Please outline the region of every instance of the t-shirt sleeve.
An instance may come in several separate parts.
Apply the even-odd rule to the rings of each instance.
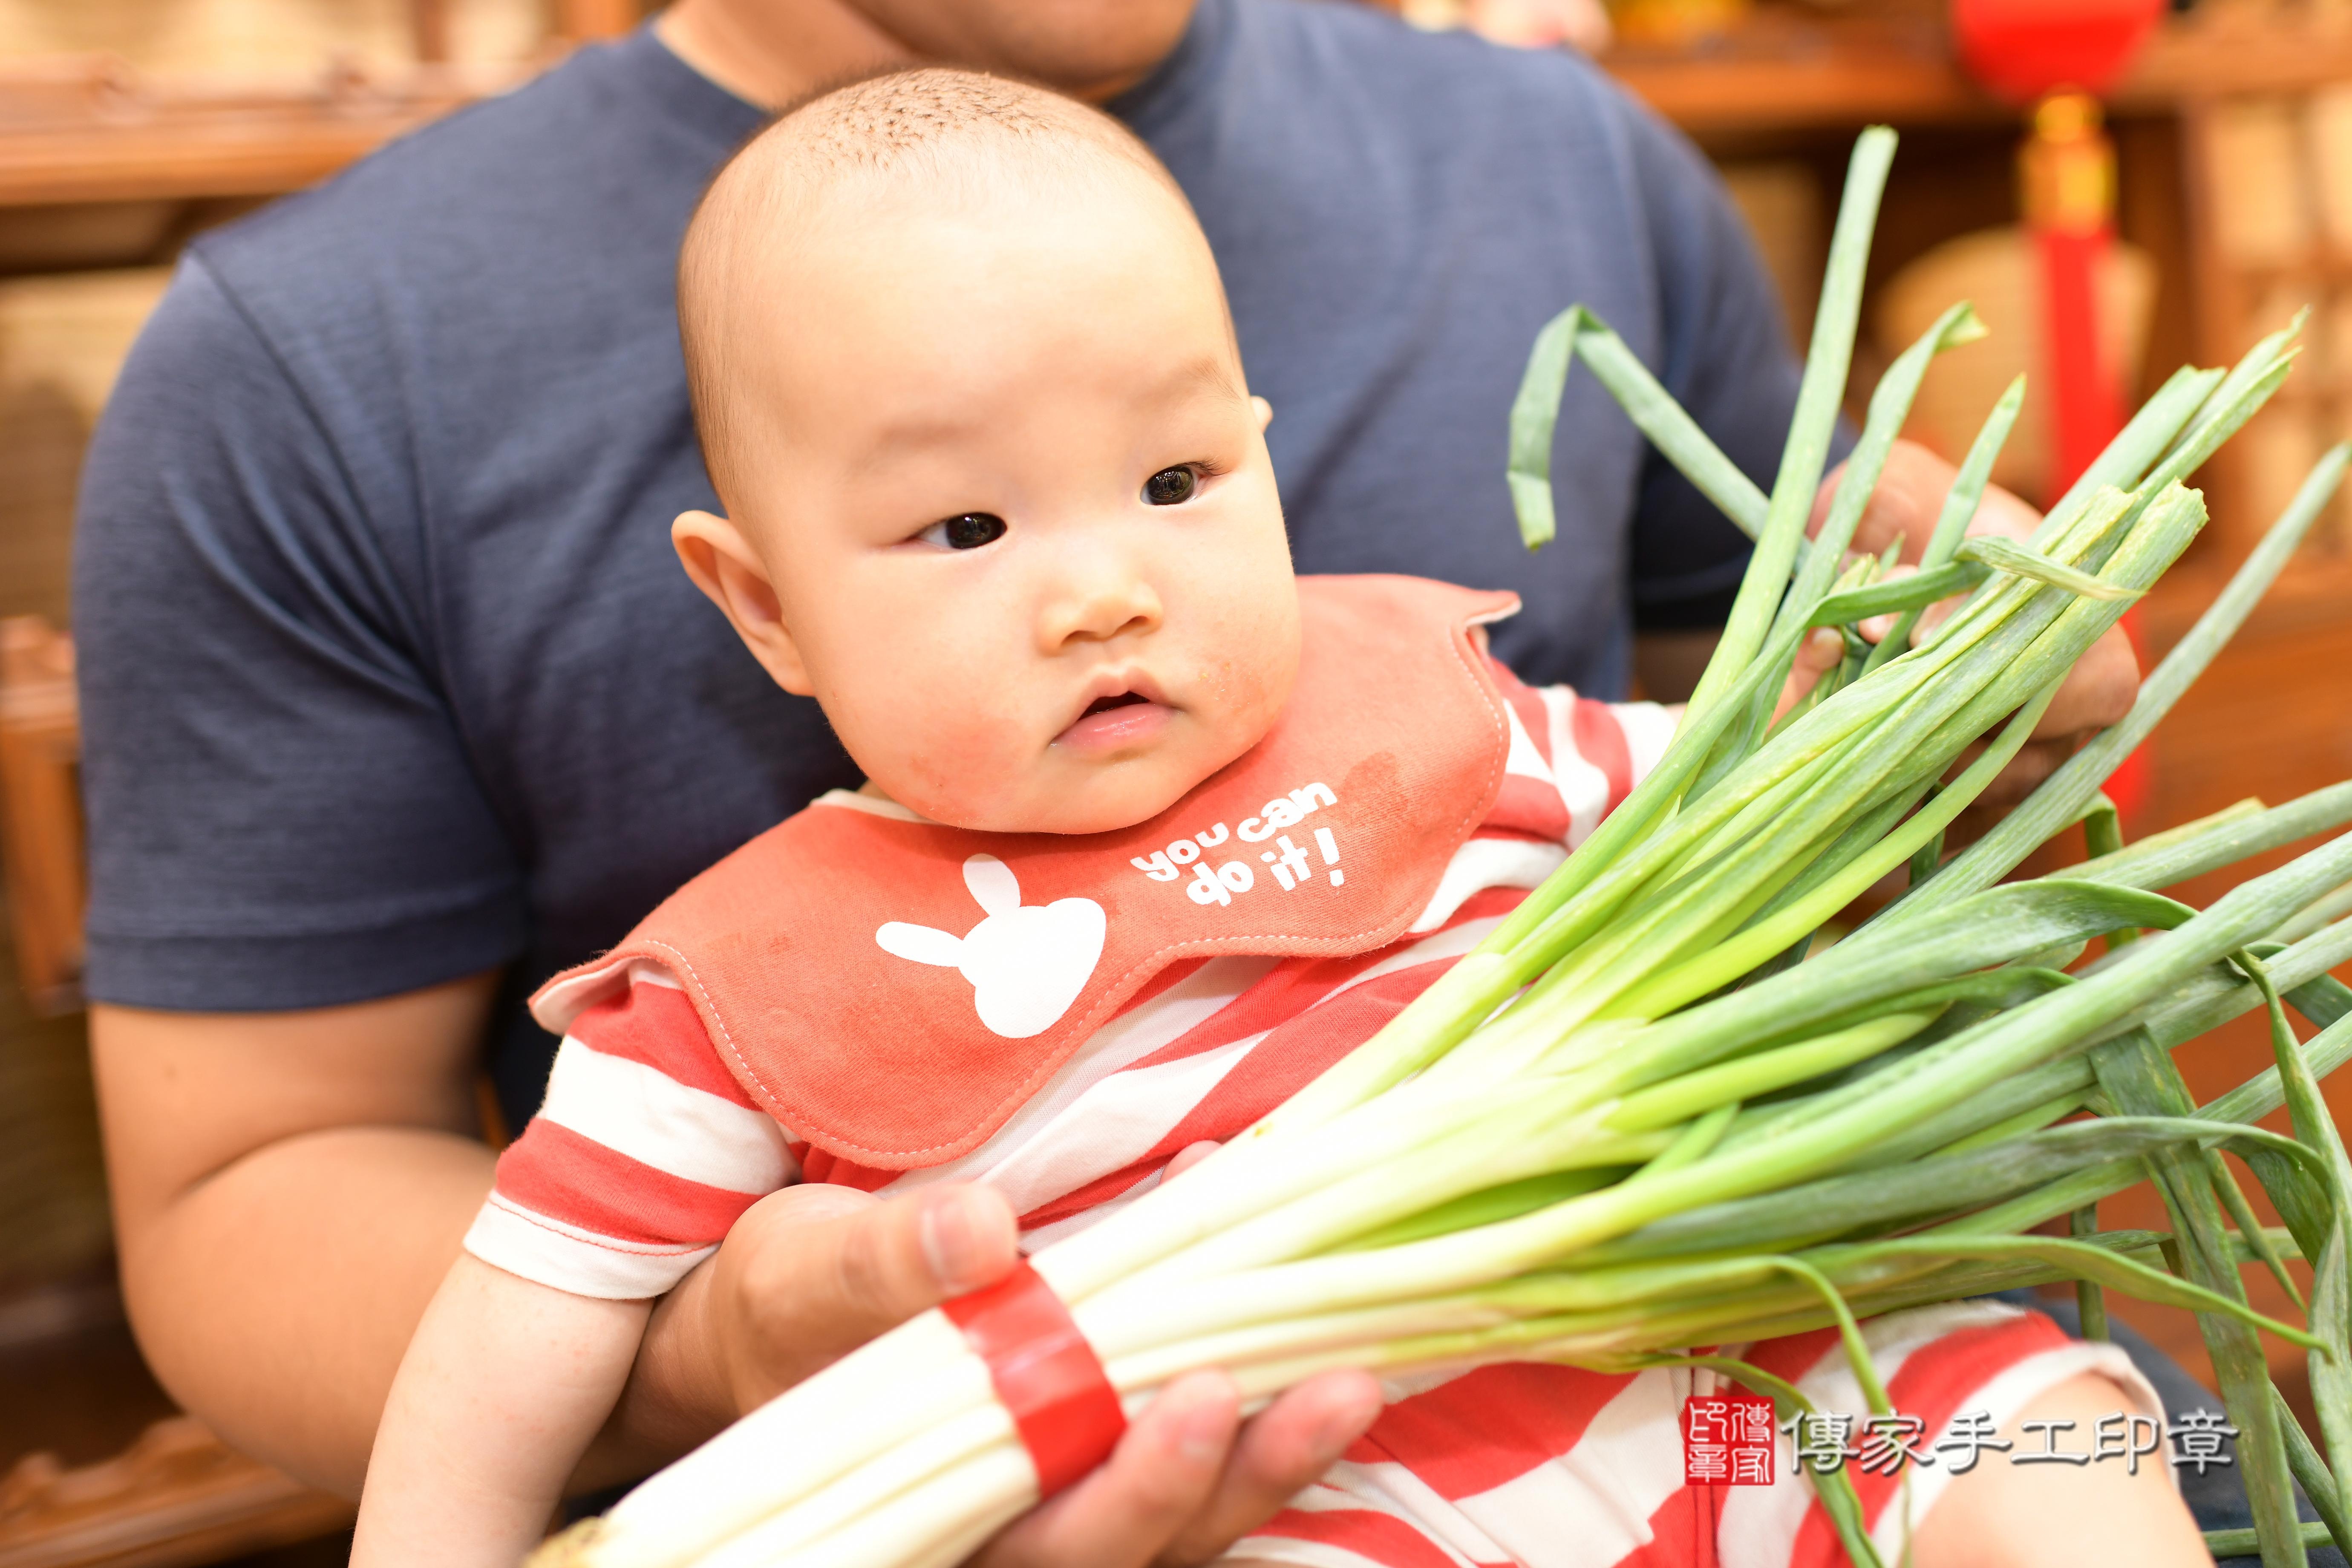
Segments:
[[[1682,135],[1638,107],[1629,111],[1629,142],[1658,293],[1658,378],[1734,464],[1768,492],[1774,480],[1795,400],[1801,366],[1788,340],[1782,305],[1746,226],[1716,173]],[[1637,626],[1647,631],[1721,626],[1750,553],[1749,540],[1653,448],[1648,451],[1639,485],[1630,552],[1630,591]]]
[[[326,429],[268,341],[197,252],[186,260],[129,358],[93,438],[80,496],[75,551],[74,632],[78,647],[91,887],[86,990],[106,1003],[200,1011],[281,1009],[345,1003],[415,988],[509,962],[522,948],[525,901],[517,855],[471,766],[437,675],[414,500]]]
[[[1489,667],[1507,712],[1511,733],[1504,788],[1486,827],[1558,840],[1573,848],[1581,843],[1656,765],[1672,739],[1682,709],[1646,701],[1611,703],[1582,697],[1568,686],[1528,687],[1496,660]]]
[[[466,1249],[486,1262],[539,1283],[592,1299],[636,1300],[663,1294],[719,1244],[737,1218],[759,1198],[797,1180],[800,1173],[782,1126],[754,1103],[724,1067],[684,993],[657,976],[641,973],[623,994],[582,1012],[568,1030],[557,1053],[545,1100],[521,1134],[499,1157],[494,1187],[465,1240]]]

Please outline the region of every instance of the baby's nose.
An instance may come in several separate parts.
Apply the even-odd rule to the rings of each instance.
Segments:
[[[1108,641],[1123,636],[1140,635],[1157,628],[1162,617],[1162,605],[1149,581],[1137,574],[1108,572],[1070,583],[1044,606],[1037,624],[1041,651],[1051,655],[1075,642]]]

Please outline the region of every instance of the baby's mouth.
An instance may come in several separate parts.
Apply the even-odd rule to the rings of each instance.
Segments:
[[[1054,739],[1053,745],[1082,753],[1110,754],[1150,743],[1173,716],[1173,709],[1139,691],[1126,689],[1093,699],[1073,722]]]

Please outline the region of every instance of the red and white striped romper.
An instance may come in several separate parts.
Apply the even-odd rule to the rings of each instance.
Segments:
[[[479,1258],[582,1296],[632,1300],[663,1293],[713,1249],[749,1205],[790,1183],[815,1180],[889,1194],[943,1180],[987,1181],[1012,1198],[1032,1249],[1101,1218],[1150,1188],[1183,1147],[1239,1133],[1375,1030],[1496,925],[1625,795],[1665,748],[1675,716],[1653,704],[1600,704],[1561,688],[1528,689],[1468,647],[1465,625],[1508,611],[1508,600],[1404,579],[1302,579],[1307,642],[1292,710],[1261,748],[1101,854],[1063,865],[1086,840],[1027,843],[943,829],[877,798],[835,791],[778,830],[782,849],[734,874],[692,921],[652,920],[611,956],[551,981],[533,1008],[564,1034],[542,1108],[499,1163],[496,1187],[466,1240]],[[1389,1384],[1390,1409],[1343,1461],[1231,1555],[1327,1567],[1713,1563],[1743,1568],[1837,1562],[1835,1538],[1781,1443],[1773,1487],[1685,1487],[1678,1412],[1686,1395],[1714,1391],[1710,1373],[1660,1369],[1628,1377],[1524,1363]],[[2128,1386],[2151,1415],[2157,1400],[2113,1347],[2069,1342],[2045,1318],[1967,1303],[1890,1317],[1867,1326],[1897,1410],[1925,1418],[1930,1442],[1958,1413],[2004,1420],[2041,1392],[2093,1367]],[[1798,1383],[1822,1410],[1864,1411],[1832,1335],[1816,1333],[1750,1348],[1749,1359]],[[1950,1477],[1946,1465],[1855,1479],[1889,1556]],[[987,967],[1014,934],[1045,955],[1011,983]],[[962,874],[916,899],[906,854]],[[755,928],[770,901],[802,897],[778,935]],[[912,908],[969,933],[873,916]],[[848,1036],[853,1049],[808,1045],[818,1034]]]

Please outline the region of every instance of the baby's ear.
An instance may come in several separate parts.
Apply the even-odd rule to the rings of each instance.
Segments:
[[[678,515],[672,527],[673,546],[688,575],[725,616],[749,649],[782,688],[797,695],[812,695],[814,689],[796,644],[782,616],[779,599],[764,563],[734,521],[704,510],[690,510]]]

